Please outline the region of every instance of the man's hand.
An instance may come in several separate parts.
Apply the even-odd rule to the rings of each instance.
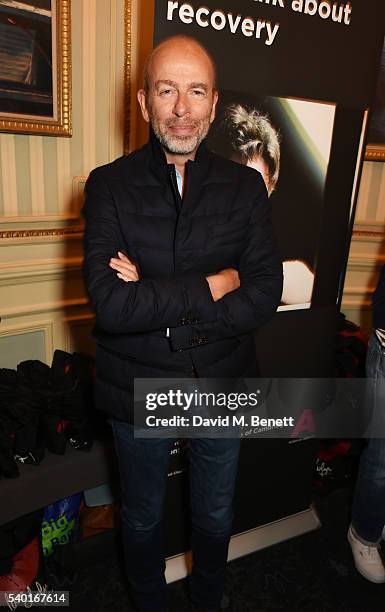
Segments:
[[[121,252],[118,252],[118,258],[111,258],[109,263],[110,267],[117,271],[117,276],[126,282],[135,282],[139,280],[139,273],[138,266],[131,260],[125,255]]]
[[[228,268],[223,270],[216,274],[205,277],[209,285],[212,296],[214,301],[218,301],[220,299],[225,295],[239,288],[240,286],[240,282],[239,275],[237,270],[232,268]]]

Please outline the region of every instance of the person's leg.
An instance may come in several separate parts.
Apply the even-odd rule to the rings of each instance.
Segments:
[[[360,458],[360,464],[355,489],[352,512],[352,525],[357,536],[365,543],[371,545],[377,545],[380,541],[385,521],[385,438],[369,438]],[[368,400],[372,406],[376,433],[378,436],[381,425],[381,414],[385,413],[383,390],[385,375],[385,348],[381,346],[374,333],[369,342],[366,363],[366,371],[368,386]]]
[[[165,612],[168,608],[165,575],[165,553],[163,529],[163,510],[170,457],[170,449],[174,441],[173,439],[151,439],[135,438],[133,425],[110,418],[119,467],[122,498],[121,519],[126,572],[138,610],[142,612]]]
[[[358,477],[356,483],[352,511],[352,526],[355,534],[363,543],[368,545],[377,546],[380,542],[385,522],[385,439],[370,438],[361,455]]]
[[[385,582],[385,568],[378,549],[385,522],[385,438],[372,438],[368,439],[361,456],[358,475],[355,487],[352,510],[352,519],[348,534],[348,539],[351,545],[356,567],[364,577],[373,582]],[[381,433],[384,408],[385,350],[373,333],[369,343],[366,364],[366,371],[368,386],[368,400],[373,410],[375,434]]]
[[[193,604],[200,610],[219,610],[224,588],[226,565],[233,518],[233,500],[240,445],[240,439],[189,439],[190,481],[192,521],[192,538],[191,542],[193,565],[190,581],[190,594]]]

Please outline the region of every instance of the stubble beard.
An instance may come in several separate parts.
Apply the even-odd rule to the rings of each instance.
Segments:
[[[174,119],[167,120],[162,124],[156,115],[151,115],[151,126],[162,147],[167,152],[176,155],[189,155],[197,150],[201,143],[207,135],[210,127],[210,121],[209,117],[201,120],[177,121]],[[181,126],[186,125],[195,127],[196,132],[192,135],[178,135],[170,134],[168,130],[175,125]]]

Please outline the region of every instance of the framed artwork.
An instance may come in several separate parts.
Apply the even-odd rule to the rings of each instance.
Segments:
[[[238,163],[252,167],[261,173],[265,183],[271,204],[273,221],[283,261],[284,283],[281,301],[278,311],[311,309],[313,289],[317,270],[317,258],[325,199],[325,188],[331,153],[335,120],[335,105],[312,100],[266,96],[255,93],[244,93],[221,89],[217,110],[217,115],[208,136],[209,149]]]
[[[47,136],[71,136],[71,49],[70,20],[71,0],[0,0],[0,131],[5,132],[31,134],[39,134]]]
[[[142,77],[145,60],[153,47],[154,0],[146,0],[146,2],[137,2],[136,5],[130,0],[124,0],[124,29],[125,27],[124,50],[125,109],[124,126],[124,154],[128,154],[133,150],[141,147],[148,140],[148,126],[142,120],[141,113],[136,98],[137,89],[142,86]],[[135,75],[132,71],[131,49],[132,45],[131,38],[134,32],[132,23],[132,19],[134,15],[134,5],[138,14],[138,19],[140,23],[146,24],[146,27],[141,31],[140,40],[134,40],[136,47]]]
[[[124,30],[125,34],[124,41],[124,87],[125,97],[124,104],[125,108],[124,123],[124,154],[128,154],[130,150],[131,120],[131,29],[132,9],[131,0],[125,0],[124,7]]]
[[[380,69],[380,73],[378,79],[375,102],[372,111],[368,129],[368,142],[365,159],[371,161],[385,161],[385,42],[384,45],[381,58]]]

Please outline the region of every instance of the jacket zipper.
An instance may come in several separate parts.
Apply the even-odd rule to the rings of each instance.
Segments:
[[[176,239],[181,209],[182,207],[182,198],[179,192],[178,186],[176,181],[175,166],[173,165],[170,169],[170,177],[177,213],[177,218],[175,226],[173,244],[173,258],[174,276],[176,272]]]

